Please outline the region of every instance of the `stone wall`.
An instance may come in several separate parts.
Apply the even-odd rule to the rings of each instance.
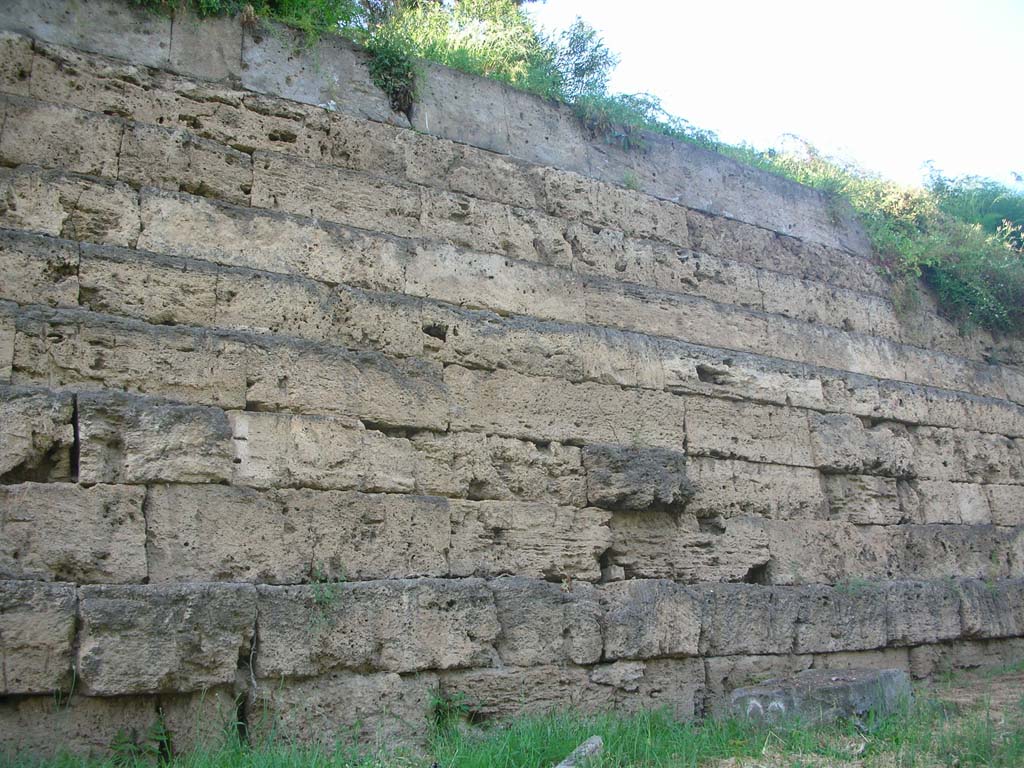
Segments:
[[[814,192],[689,146],[653,138],[643,152],[624,153],[585,136],[564,109],[462,74],[428,66],[412,115],[394,114],[366,75],[364,54],[339,40],[296,53],[285,31],[141,14],[112,0],[13,0],[0,10],[0,352],[0,741],[7,749],[104,751],[119,731],[143,733],[162,717],[178,750],[216,739],[237,722],[249,738],[422,740],[432,699],[464,694],[478,720],[566,706],[592,710],[668,707],[684,718],[718,711],[728,688],[797,669],[886,665],[927,677],[938,670],[1010,661],[1024,656],[1024,377],[1020,341],[960,334],[931,310],[900,316],[855,223]]]

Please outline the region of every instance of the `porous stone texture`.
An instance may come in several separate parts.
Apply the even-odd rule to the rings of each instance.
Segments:
[[[239,721],[252,742],[275,736],[307,742],[422,746],[431,702],[464,701],[471,722],[567,708],[629,712],[666,707],[681,719],[727,712],[730,689],[807,671],[899,668],[915,676],[1020,660],[1024,635],[1024,348],[1019,339],[955,328],[926,290],[913,312],[900,311],[857,223],[818,193],[675,140],[646,136],[644,151],[627,152],[589,136],[566,107],[431,64],[410,113],[396,113],[370,77],[365,50],[327,37],[310,50],[290,30],[249,27],[239,18],[197,19],[177,7],[157,16],[122,0],[12,0],[0,6],[0,750],[107,754],[117,732],[145,734],[161,719],[178,751],[220,741]]]

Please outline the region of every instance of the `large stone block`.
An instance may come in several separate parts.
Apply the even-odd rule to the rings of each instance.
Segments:
[[[476,579],[458,580],[421,579],[401,581],[380,581],[357,583],[322,583],[299,587],[259,587],[259,632],[255,671],[257,678],[308,677],[341,669],[360,671],[416,672],[428,669],[448,669],[490,665],[494,660],[494,643],[500,632],[494,598],[484,581]]]
[[[59,171],[45,171],[28,166],[15,169],[0,169],[0,226],[74,240],[132,247],[138,238],[140,229],[138,196],[127,184],[107,182],[84,177],[68,176]]]
[[[957,638],[961,636],[960,594],[955,584],[947,582],[907,582],[893,582],[887,586],[885,594],[886,602],[888,645],[910,646],[926,643],[933,643]]]
[[[764,521],[746,517],[696,519],[693,515],[662,512],[617,512],[611,519],[612,544],[608,557],[610,563],[623,568],[628,578],[667,578],[691,583],[698,582],[740,581],[758,574],[769,561],[768,541],[764,531]]]
[[[884,582],[879,584],[850,582],[833,588],[816,586],[799,589],[800,611],[795,634],[794,653],[823,653],[871,649],[883,647],[887,644],[887,621]]]
[[[687,459],[687,473],[694,491],[686,506],[686,511],[700,518],[723,517],[759,517],[782,520],[824,519],[828,515],[829,505],[821,475],[814,469],[701,457]]]
[[[914,456],[912,441],[900,425],[880,425],[869,429],[858,417],[842,414],[809,414],[814,465],[827,472],[857,474],[879,474],[899,477],[914,473]]]
[[[256,590],[248,585],[194,585],[93,586],[81,587],[79,594],[79,611],[82,624],[76,665],[83,693],[104,696],[163,692],[192,691],[233,683],[240,659],[248,657],[256,622]]]
[[[49,481],[72,480],[71,456],[75,440],[73,421],[74,399],[72,395],[41,390],[0,386],[0,477],[7,482],[22,480]]]
[[[825,491],[828,498],[829,518],[859,525],[896,525],[904,519],[904,511],[901,507],[901,497],[897,488],[897,481],[891,478],[867,475],[826,475],[824,479]]]
[[[1024,487],[1017,485],[986,485],[983,489],[986,494],[993,524],[1001,526],[1019,526],[1024,525]]]
[[[996,668],[1018,663],[1024,655],[1024,638],[994,640],[962,641],[917,646],[909,649],[910,671],[915,678],[929,678],[962,670],[990,667]]]
[[[246,378],[238,345],[208,333],[178,328],[151,326],[131,321],[117,321],[82,312],[56,312],[28,311],[18,316],[14,357],[15,383],[43,383],[55,388],[73,388],[78,390],[117,389],[189,402],[231,407],[244,407]]]
[[[137,187],[152,186],[168,190],[216,198],[248,206],[253,185],[253,159],[249,155],[199,137],[188,131],[135,123],[125,131],[117,170],[119,179]]]
[[[563,585],[520,577],[506,577],[489,582],[494,598],[501,631],[497,639],[496,649],[502,665],[525,667],[548,664],[590,664],[602,658],[602,609],[597,592],[590,584],[574,583]]]
[[[901,528],[903,553],[901,567],[906,578],[927,579],[943,579],[949,577],[963,577],[989,579],[1024,576],[1024,529],[984,525],[910,525]]]
[[[1001,435],[984,433],[975,431],[928,427],[916,427],[910,432],[914,445],[916,471],[919,476],[931,479],[963,482],[1020,484],[1024,479],[1024,457],[1015,441]]]
[[[13,32],[3,31],[0,35],[0,80],[5,93],[27,95],[33,64],[32,41],[29,37]]]
[[[0,261],[5,277],[0,287],[0,298],[23,304],[40,304],[54,306],[74,306],[78,304],[79,286],[79,260],[78,245],[68,241],[4,231],[0,236]]]
[[[720,656],[742,654],[787,654],[792,652],[795,636],[795,628],[801,612],[800,591],[796,589],[742,584],[722,585],[696,587],[697,593],[703,601],[702,626],[700,645],[701,655]]]
[[[1005,580],[982,581],[973,579],[959,581],[962,627],[964,638],[991,638],[1024,636],[1024,578]]]
[[[420,236],[421,194],[418,188],[377,179],[344,169],[311,163],[275,153],[257,152],[253,156],[252,206],[329,220],[341,224],[403,237]],[[388,205],[383,207],[378,204],[381,199],[388,199]]]
[[[902,542],[898,537],[894,537],[890,526],[859,526],[837,521],[764,521],[764,536],[770,556],[764,571],[764,577],[770,584],[833,584],[845,581],[865,579],[893,578],[901,575],[904,566]]]
[[[599,589],[604,615],[602,621],[604,636],[604,660],[635,659],[697,655],[701,628],[701,604],[693,593],[670,581],[629,580],[621,583],[603,585]]]
[[[806,411],[745,402],[692,397],[687,399],[687,453],[692,454],[800,466],[813,466]]]
[[[599,556],[611,545],[611,533],[607,525],[611,513],[595,508],[578,509],[537,502],[470,501],[452,501],[451,506],[451,537],[448,558],[451,576],[480,576],[519,575],[565,582],[598,580],[600,574]]]
[[[107,246],[82,245],[83,252],[78,272],[81,287],[79,298],[82,306],[96,312],[126,316],[155,324],[211,327],[218,324],[218,274],[201,262],[190,262],[178,258],[118,249]]]
[[[4,671],[0,680],[0,695],[44,693],[67,689],[73,681],[72,658],[76,624],[76,597],[74,584],[45,584],[28,581],[0,581],[0,667]]]
[[[125,126],[122,120],[61,105],[47,104],[32,100],[8,96],[3,99],[5,124],[0,141],[0,157],[6,166],[34,165],[113,179],[117,176],[121,141]]]
[[[586,475],[588,504],[611,509],[642,510],[649,509],[680,510],[692,492],[686,473],[686,455],[679,451],[639,448],[617,445],[589,445],[582,449],[582,460]]]
[[[901,501],[906,518],[914,523],[929,524],[987,524],[992,522],[988,495],[984,486],[967,483],[957,483],[940,480],[918,480],[903,484],[901,488]]]
[[[621,443],[680,450],[685,443],[684,400],[673,395],[641,390],[630,390],[591,383],[573,384],[555,379],[528,377],[509,371],[481,372],[454,366],[445,367],[444,380],[454,403],[451,417],[452,429],[487,432],[540,441]]]
[[[58,704],[52,694],[0,699],[0,751],[14,755],[30,755],[34,758],[57,758],[66,753],[97,758],[110,756],[119,734],[126,738],[144,741],[158,721],[155,697],[129,696],[107,697],[74,696],[65,704]]]
[[[390,239],[348,229],[326,222],[272,212],[237,208],[203,198],[144,190],[141,199],[143,229],[138,246],[153,251],[285,274],[295,274],[330,283],[345,283],[378,290],[400,290],[404,285],[404,246]]]
[[[100,485],[88,488],[73,484],[55,483],[51,484],[21,483],[0,488],[0,577],[11,578],[102,583],[130,583],[144,580],[147,575],[145,544],[146,526],[142,507],[146,489],[140,487]]]
[[[418,360],[391,360],[377,353],[367,352],[352,352],[334,347],[301,343],[262,342],[252,339],[245,350],[247,375],[246,404],[250,410],[284,410],[352,416],[387,427],[410,427],[446,431],[449,420],[449,399],[442,381],[440,364]]]
[[[450,539],[450,513],[444,500],[431,497],[375,495],[330,491],[294,491],[262,492],[247,488],[199,485],[195,486],[153,486],[148,493],[147,510],[150,535],[149,556],[150,578],[153,582],[222,580],[285,584],[313,579],[314,570],[331,579],[342,576],[353,579],[395,578],[448,575],[446,556]]]
[[[145,483],[157,481],[190,483],[227,482],[232,476],[232,435],[224,412],[216,408],[169,403],[113,393],[84,393],[78,396],[79,480],[85,483]]]
[[[431,672],[402,676],[396,673],[373,673],[338,671],[318,677],[298,680],[258,680],[249,714],[249,738],[257,744],[280,740],[302,744],[317,744],[327,747],[356,740],[370,749],[425,743],[428,728],[429,707],[438,689],[437,676]]]

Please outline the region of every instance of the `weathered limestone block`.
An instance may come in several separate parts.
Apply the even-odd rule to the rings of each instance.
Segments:
[[[482,580],[421,579],[354,583],[321,583],[303,587],[258,587],[259,633],[255,673],[258,678],[309,677],[344,668],[361,671],[415,672],[427,669],[448,669],[490,665],[494,659],[493,645],[500,632],[493,594]]]
[[[502,665],[527,667],[548,664],[593,664],[602,658],[602,608],[595,588],[586,583],[573,583],[566,586],[522,577],[504,577],[488,582],[494,596],[500,630],[496,644],[497,653]]]
[[[248,90],[275,95],[298,102],[346,112],[361,118],[408,127],[407,117],[392,110],[387,95],[373,84],[368,70],[368,54],[355,44],[339,36],[323,39],[314,47],[304,45],[304,32],[273,23],[267,27],[243,29],[241,72],[242,85]]]
[[[319,218],[341,224],[403,237],[415,237],[421,235],[420,222],[422,203],[420,189],[409,185],[402,185],[338,168],[311,163],[275,153],[259,151],[253,155],[253,182],[251,198],[254,207]],[[380,205],[381,199],[389,200],[386,207]]]
[[[219,276],[211,269],[204,269],[204,262],[188,262],[182,259],[119,249],[107,246],[83,245],[78,277],[81,284],[80,301],[83,307],[96,312],[126,316],[157,324],[211,327],[218,324],[217,289]]]
[[[45,171],[28,166],[15,169],[0,169],[0,226],[74,240],[132,247],[138,238],[140,228],[138,196],[128,185],[66,175],[59,171]]]
[[[1020,484],[1024,479],[1024,455],[1015,441],[1001,435],[973,431],[926,427],[915,427],[911,432],[914,443],[917,474],[925,478],[963,482]]]
[[[901,498],[897,488],[897,481],[891,478],[868,475],[825,475],[824,480],[825,491],[828,498],[828,518],[860,525],[898,525],[904,518],[905,512],[901,507]]]
[[[85,483],[146,483],[155,481],[192,483],[227,482],[232,476],[232,443],[228,420],[221,409],[156,401],[117,393],[84,393],[78,396],[79,460],[79,480]]]
[[[692,454],[800,466],[813,466],[806,411],[752,403],[694,397],[687,400],[687,453]]]
[[[664,367],[664,387],[670,391],[705,395],[816,409],[829,409],[823,386],[823,376],[813,369],[772,358],[693,345],[661,338],[658,352],[660,361]]]
[[[402,676],[396,673],[373,673],[338,671],[318,677],[298,680],[274,680],[258,681],[250,716],[250,737],[257,745],[271,739],[307,744],[318,744],[327,747],[355,739],[368,747],[393,747],[399,744],[423,744],[428,730],[429,705],[438,687],[437,675],[427,673]]]
[[[839,414],[809,414],[813,458],[814,464],[826,472],[854,474],[879,474],[900,477],[913,473],[915,457],[912,444],[905,430],[898,425],[881,425],[868,429],[860,419],[854,416]]]
[[[960,594],[955,584],[944,582],[906,582],[887,584],[885,595],[886,602],[888,645],[909,646],[958,638],[961,634]]]
[[[0,701],[0,749],[12,754],[26,754],[41,758],[54,758],[64,753],[104,757],[111,755],[111,746],[119,734],[137,734],[143,738],[158,721],[155,697],[129,696],[108,697],[73,696],[66,705],[56,706],[53,693],[44,695],[8,698]]]
[[[252,410],[292,410],[353,416],[385,426],[422,428],[444,431],[448,428],[449,400],[441,378],[440,364],[417,360],[393,361],[377,353],[352,352],[334,347],[297,342],[287,343],[250,339],[246,349],[247,388],[246,395],[247,407]]]
[[[1019,526],[1024,525],[1024,487],[1017,485],[987,485],[982,488],[986,494],[993,524],[1001,526]]]
[[[509,371],[479,372],[452,365],[444,369],[444,381],[453,401],[451,424],[455,430],[494,432],[502,435],[540,441],[621,443],[680,450],[685,443],[684,399],[673,395],[642,390],[630,390],[591,383],[571,384],[562,380],[525,376]]]
[[[1024,529],[982,525],[914,525],[901,528],[904,552],[901,568],[906,578],[939,579],[950,577],[962,577],[988,579],[1024,576]]]
[[[586,472],[587,498],[589,504],[610,509],[639,510],[650,509],[681,510],[692,491],[686,475],[686,455],[680,451],[651,448],[640,448],[617,445],[588,445],[582,449],[583,466]]]
[[[439,690],[442,697],[462,699],[467,705],[473,720],[503,720],[521,715],[571,709],[590,711],[600,708],[604,701],[599,702],[590,687],[586,668],[567,665],[544,665],[527,667],[500,667],[444,672],[439,679]]]
[[[470,309],[492,310],[500,314],[512,314],[552,320],[578,321],[586,316],[585,292],[582,278],[570,272],[486,252],[467,252],[446,244],[425,244],[416,248],[415,256],[407,265],[404,292],[411,295],[441,301]]]
[[[5,277],[0,286],[0,298],[23,304],[41,304],[53,306],[74,306],[78,304],[79,286],[79,260],[78,245],[69,241],[5,231],[0,234],[0,267]]]
[[[611,545],[612,534],[607,525],[611,513],[595,508],[578,509],[537,502],[471,501],[452,501],[451,506],[451,538],[448,558],[451,576],[482,576],[515,575],[566,581],[596,581],[600,576],[599,556]]]
[[[984,581],[972,579],[958,581],[961,603],[962,630],[964,638],[987,638],[1010,637],[1024,635],[1024,579],[1019,578],[1010,580]]]
[[[697,656],[701,626],[701,604],[690,591],[670,581],[629,580],[621,583],[602,585],[598,590],[604,611],[602,622],[604,638],[604,660],[630,659],[646,659],[670,656]]]
[[[696,519],[693,515],[662,512],[617,512],[611,518],[612,545],[609,555],[610,563],[624,568],[627,578],[667,578],[687,582],[740,581],[761,570],[769,561],[768,541],[764,531],[764,521],[746,517]]]
[[[759,517],[782,520],[824,519],[828,516],[829,503],[821,475],[813,469],[701,457],[687,458],[687,473],[693,489],[693,495],[687,502],[686,511],[700,518],[719,517]]]
[[[350,230],[325,222],[267,211],[237,208],[199,197],[144,190],[141,196],[141,217],[143,228],[137,247],[157,252],[211,261],[221,264],[303,276],[330,283],[346,283],[376,290],[401,290],[404,285],[404,247],[389,238]]]
[[[720,656],[740,654],[787,654],[793,651],[795,628],[801,610],[800,591],[795,589],[744,584],[721,584],[694,588],[703,601],[702,626],[700,645],[701,654],[707,656]]]
[[[235,458],[233,477],[235,483],[264,488],[301,487],[391,493],[423,492],[417,486],[420,456],[407,438],[392,438],[379,431],[365,428],[361,422],[351,417],[286,414],[246,411],[228,412]],[[438,465],[427,465],[426,472],[443,469]]]
[[[3,671],[0,681],[1,695],[44,693],[67,689],[72,681],[72,647],[75,633],[76,611],[75,587],[71,584],[46,584],[28,581],[0,581],[0,667]]]
[[[240,658],[248,656],[256,621],[256,589],[247,585],[192,584],[188,585],[88,586],[79,589],[79,610],[82,624],[78,651],[77,668],[83,693],[102,696],[145,693],[192,691],[233,683]]]
[[[706,696],[704,708],[705,716],[724,717],[729,713],[729,695],[734,689],[759,683],[773,678],[790,676],[809,668],[813,660],[812,656],[777,655],[735,656],[713,657],[704,659],[706,675]]]
[[[985,487],[968,483],[957,483],[940,480],[919,480],[906,483],[902,489],[901,499],[906,519],[915,523],[928,524],[987,524],[993,522]]]
[[[227,407],[243,407],[246,401],[245,390],[246,376],[238,345],[205,332],[148,325],[99,317],[90,313],[27,311],[18,316],[14,356],[15,384],[44,383],[52,387],[94,390],[102,388],[117,389],[178,400]]]
[[[590,278],[586,280],[586,322],[590,324],[628,330],[692,343],[742,351],[765,352],[767,323],[764,315],[726,304],[719,304],[702,298],[664,291],[628,283]]]
[[[918,679],[931,678],[937,675],[967,669],[990,667],[998,667],[1018,663],[1024,655],[1024,638],[994,640],[963,641],[917,646],[909,649],[911,675]]]
[[[415,450],[416,489],[421,493],[482,500],[490,499],[501,500],[517,499],[555,502],[559,504],[582,507],[587,505],[586,473],[582,463],[580,449],[555,442],[539,445],[535,443],[496,436],[471,433],[449,433],[419,432],[410,436],[411,447]]]
[[[793,719],[810,724],[826,723],[844,718],[861,718],[871,715],[883,718],[893,713],[913,697],[909,676],[903,670],[830,670],[810,669],[789,678],[770,680],[760,685],[737,689],[730,696],[731,707],[736,715],[755,721],[776,722]]]
[[[834,584],[838,582],[859,579],[893,578],[901,574],[902,556],[901,542],[893,537],[890,526],[859,526],[837,521],[764,521],[764,537],[770,556],[764,574],[768,584]]]
[[[47,104],[32,100],[9,96],[3,98],[4,121],[0,144],[0,159],[6,166],[34,165],[114,179],[117,173],[120,147],[124,124],[122,120],[61,105]]]
[[[704,666],[700,659],[659,659],[647,661],[620,661],[591,668],[589,678],[597,703],[594,709],[598,711],[612,710],[629,713],[661,709],[667,709],[677,720],[690,720],[698,715],[704,696],[705,683]]]
[[[446,556],[450,538],[450,512],[444,500],[431,497],[362,494],[342,492],[296,491],[262,492],[251,489],[208,485],[204,486],[155,486],[150,488],[147,506],[150,538],[149,557],[151,582],[220,580],[286,584],[311,579],[315,571],[328,578],[345,577],[355,579],[394,578],[448,575]]]
[[[144,580],[147,574],[145,543],[146,530],[142,507],[145,489],[140,487],[98,485],[87,489],[74,484],[56,483],[49,484],[21,483],[0,488],[0,577],[11,578],[100,583],[129,583]]]
[[[864,584],[850,583],[833,588],[818,586],[806,587],[799,590],[800,612],[795,631],[794,653],[822,653],[880,648],[887,644],[885,589],[884,584]]]
[[[22,480],[51,481],[71,480],[71,455],[75,439],[73,422],[74,400],[72,395],[41,390],[0,386],[0,478],[7,482]]]
[[[33,66],[32,39],[17,33],[4,31],[0,35],[0,82],[4,93],[27,95]]]
[[[216,198],[248,206],[253,183],[253,160],[249,155],[199,137],[188,131],[134,123],[127,128],[119,157],[118,178],[136,187],[152,186],[172,191],[186,192],[200,196]]]

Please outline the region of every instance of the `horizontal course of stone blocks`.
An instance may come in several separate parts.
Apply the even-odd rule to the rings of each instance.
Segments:
[[[147,16],[114,0],[48,0],[0,8],[0,255],[0,748],[105,751],[118,732],[165,723],[180,750],[240,729],[250,739],[419,741],[426,731],[431,700],[464,696],[477,720],[564,707],[626,711],[665,706],[682,718],[719,712],[731,688],[775,675],[848,666],[898,667],[924,678],[944,669],[1010,662],[1024,653],[1024,361],[1019,340],[961,333],[928,306],[900,315],[853,222],[830,216],[817,194],[688,147],[658,141],[635,157],[584,139],[565,111],[496,85],[430,66],[412,115],[395,115],[367,78],[363,53],[344,42],[323,41],[319,59],[288,49],[287,33],[260,34],[230,21]],[[641,180],[640,191],[624,188],[624,168]]]

